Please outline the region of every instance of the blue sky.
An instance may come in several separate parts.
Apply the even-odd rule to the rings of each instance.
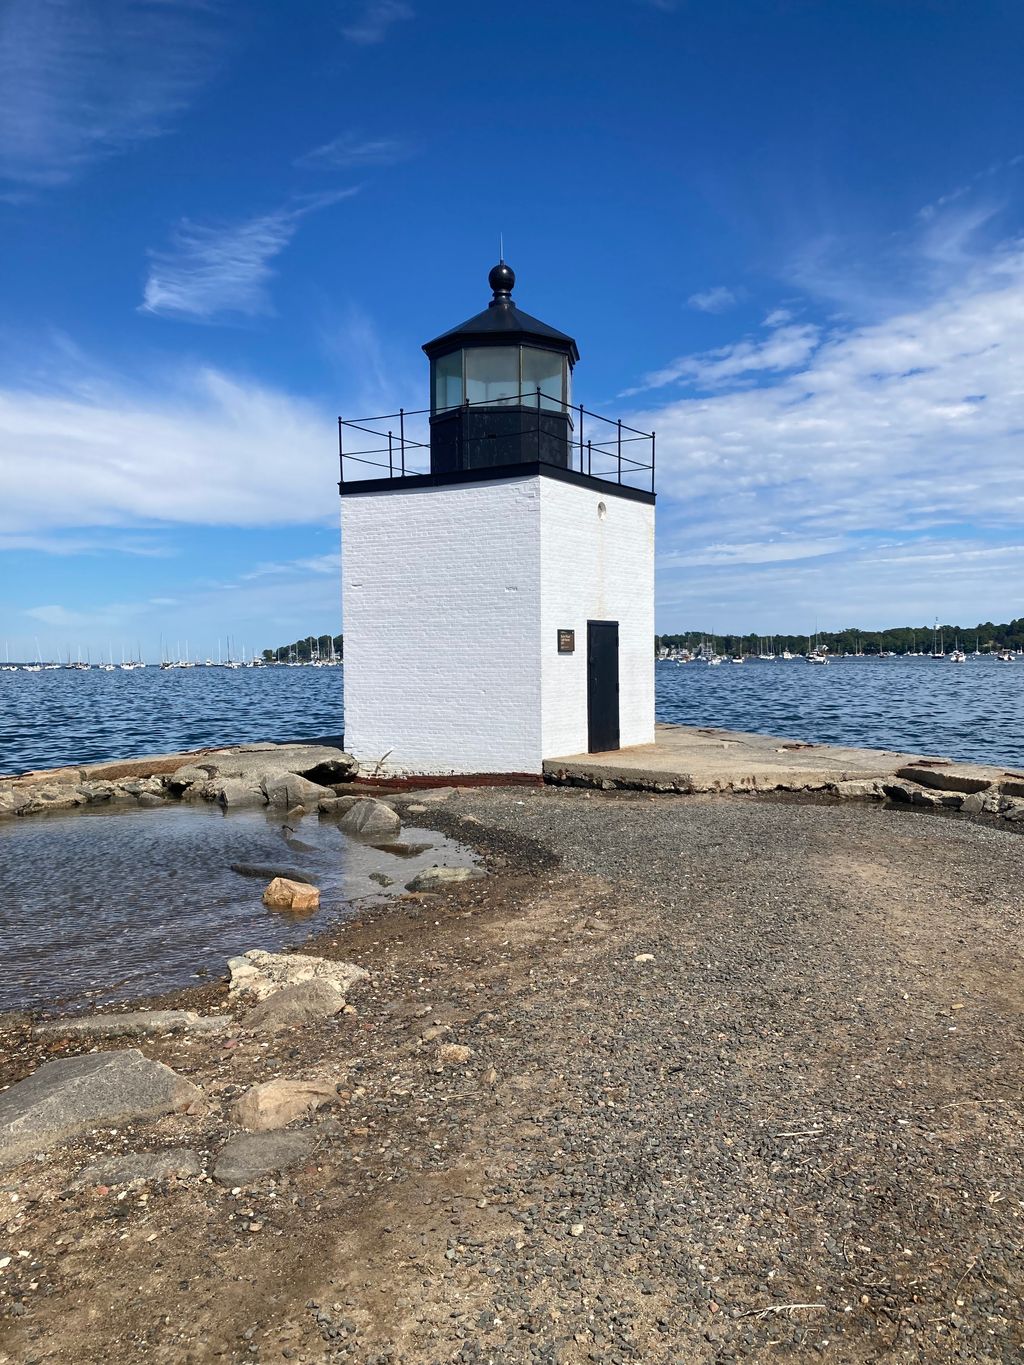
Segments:
[[[498,6],[418,0],[250,0],[0,0],[0,636],[15,657],[124,647],[157,657],[163,639],[211,655],[219,639],[256,648],[339,627],[335,416],[425,403],[424,341],[483,306],[501,231],[522,306],[579,339],[576,399],[659,432],[658,627],[759,631],[1019,616],[1024,610],[1024,81],[1024,11],[1011,0],[742,0],[713,7],[693,0],[583,0]]]

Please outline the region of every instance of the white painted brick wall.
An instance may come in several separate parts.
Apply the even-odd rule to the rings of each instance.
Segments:
[[[395,773],[538,772],[541,764],[541,716],[539,654],[540,478],[347,496],[342,499],[345,725],[346,747],[365,765],[372,765],[389,753],[381,771]]]
[[[552,479],[541,480],[541,616],[542,746],[545,759],[581,753],[587,751],[587,620],[610,620],[619,622],[620,746],[654,742],[654,506]],[[576,630],[574,655],[557,654],[557,631],[562,627]],[[599,516],[599,505],[604,504],[605,516]]]
[[[380,761],[382,772],[395,774],[540,772],[543,759],[581,752],[587,748],[586,629],[588,619],[619,620],[621,744],[651,743],[654,731],[653,507],[533,474],[516,480],[348,495],[342,499],[345,724],[346,746],[367,769]],[[576,630],[576,653],[557,655],[557,629]]]

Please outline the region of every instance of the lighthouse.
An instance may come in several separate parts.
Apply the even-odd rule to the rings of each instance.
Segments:
[[[539,775],[548,759],[654,742],[654,435],[572,404],[572,378],[580,355],[575,339],[522,311],[513,298],[515,274],[503,260],[488,275],[492,296],[486,309],[423,345],[430,367],[430,408],[373,418],[339,419],[343,595],[345,743],[365,772],[396,778],[467,774]]]

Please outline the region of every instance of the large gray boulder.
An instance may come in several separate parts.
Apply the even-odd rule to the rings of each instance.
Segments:
[[[986,791],[968,794],[963,799],[961,808],[965,814],[972,815],[983,814],[996,815],[1000,814],[1010,799],[1001,795],[997,789],[994,787]]]
[[[226,779],[214,779],[212,783],[214,790],[213,799],[225,808],[236,809],[263,806],[267,804],[267,798],[261,786],[250,782],[242,778],[228,778]]]
[[[425,892],[440,891],[452,886],[468,881],[481,879],[485,875],[483,869],[476,867],[449,867],[435,866],[420,873],[407,884],[407,890],[417,892]]]
[[[327,796],[334,796],[329,784],[350,780],[357,770],[357,762],[342,750],[326,745],[278,745],[267,744],[241,746],[205,752],[180,767],[167,778],[167,784],[177,795],[194,788],[211,799],[217,799],[216,792],[229,781],[243,784],[238,790],[260,788],[264,782],[291,776],[305,779],[318,786],[325,786]],[[288,805],[304,803],[292,801]]]
[[[391,838],[399,832],[401,827],[400,817],[394,809],[385,803],[373,798],[364,798],[357,801],[343,815],[338,826],[347,833],[365,839]]]
[[[78,786],[64,785],[35,786],[31,789],[28,802],[22,809],[22,814],[34,814],[46,811],[65,811],[87,804],[87,797]]]
[[[278,1174],[295,1166],[311,1154],[318,1140],[313,1132],[300,1130],[291,1132],[275,1131],[235,1136],[226,1143],[216,1162],[213,1173],[216,1180],[223,1184],[243,1186],[266,1176]]]
[[[155,1118],[185,1109],[201,1096],[198,1088],[161,1063],[147,1059],[136,1048],[60,1059],[45,1063],[33,1074],[0,1095],[0,1167],[14,1165],[69,1138],[97,1127],[115,1126],[129,1121]]]
[[[346,1005],[345,995],[331,982],[321,979],[311,979],[275,992],[255,1007],[244,1020],[244,1027],[257,1033],[272,1033],[285,1028],[296,1027],[337,1015]]]
[[[881,800],[884,796],[881,784],[875,779],[848,779],[838,781],[834,784],[836,793],[841,798],[851,800]]]
[[[332,796],[321,799],[318,803],[318,809],[321,814],[340,817],[346,813],[363,798],[351,795]]]
[[[285,987],[316,979],[325,980],[344,995],[357,983],[367,978],[368,972],[354,964],[296,953],[275,954],[261,949],[252,949],[240,956],[229,960],[230,980],[229,991],[232,996],[247,994],[262,1000]]]
[[[75,1184],[81,1186],[103,1185],[114,1186],[169,1179],[173,1177],[199,1177],[202,1173],[202,1166],[197,1153],[190,1149],[176,1148],[158,1152],[138,1152],[104,1157],[80,1171]]]
[[[210,782],[214,775],[216,769],[212,763],[189,763],[183,765],[167,777],[166,782],[168,789],[174,794],[179,795],[186,790],[194,787],[198,789]]]
[[[357,770],[357,763],[351,756],[336,748],[320,745],[269,745],[261,747],[245,746],[225,754],[210,755],[219,775],[252,778],[256,775],[272,771],[291,772],[323,785],[348,780]]]
[[[265,776],[261,784],[267,801],[271,806],[290,810],[295,807],[315,808],[320,800],[334,796],[334,790],[292,773],[278,773]]]
[[[131,777],[120,780],[113,784],[119,792],[137,798],[148,796],[163,796],[165,785],[162,776],[147,776]]]
[[[203,1016],[189,1010],[146,1010],[120,1013],[86,1015],[46,1021],[35,1026],[32,1033],[37,1037],[80,1037],[93,1038],[153,1035],[183,1032],[202,1034],[213,1034],[223,1032],[231,1022],[226,1016]]]

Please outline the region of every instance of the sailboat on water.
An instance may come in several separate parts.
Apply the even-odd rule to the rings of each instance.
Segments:
[[[821,644],[818,638],[817,627],[812,641],[811,637],[808,638],[808,652],[805,657],[808,664],[827,665],[829,661],[827,646]]]
[[[24,666],[24,671],[35,673],[43,671],[43,667],[41,659],[41,654],[38,639],[35,640],[36,650],[36,660],[35,664],[28,664]]]

